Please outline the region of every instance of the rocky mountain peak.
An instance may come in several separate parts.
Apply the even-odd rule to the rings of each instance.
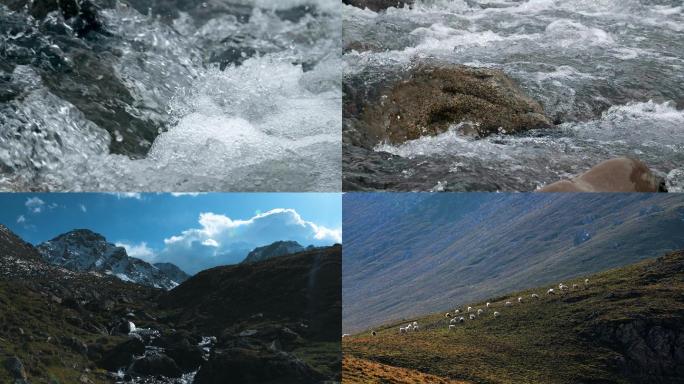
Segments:
[[[142,260],[128,256],[125,248],[117,246],[109,242],[102,235],[86,229],[77,229],[58,236],[51,240],[42,243],[37,247],[43,259],[52,264],[60,266],[73,271],[96,271],[115,276],[122,280],[158,288],[169,289],[173,288],[180,283],[159,269]]]
[[[256,248],[249,253],[243,262],[244,263],[252,263],[267,260],[272,258],[296,253],[304,251],[306,249],[296,241],[277,241],[272,244]]]

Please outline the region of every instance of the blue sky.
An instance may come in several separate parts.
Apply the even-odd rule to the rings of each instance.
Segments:
[[[51,239],[60,234],[76,228],[87,228],[104,235],[109,241],[126,247],[131,255],[153,262],[170,260],[192,273],[216,265],[240,262],[246,250],[278,240],[295,240],[305,245],[327,245],[341,240],[341,195],[318,193],[241,193],[185,195],[157,194],[33,193],[2,193],[0,197],[0,221],[27,241],[36,244]]]

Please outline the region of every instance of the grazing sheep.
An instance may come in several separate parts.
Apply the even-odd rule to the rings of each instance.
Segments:
[[[412,323],[414,327],[417,327],[418,326],[418,322],[415,321]]]
[[[449,330],[455,329],[456,327],[456,326],[452,324],[453,325],[450,325],[448,326]]]
[[[347,334],[343,334],[342,337],[343,338],[349,337],[351,335]]]
[[[577,284],[573,284],[572,287],[573,290],[578,289],[579,289],[579,285]]]
[[[523,302],[523,298],[522,297],[518,297],[518,302],[521,303]]]
[[[505,304],[505,306],[510,306],[513,304],[509,301],[506,301]]]
[[[451,313],[446,313],[445,316],[446,318],[450,318],[451,317]]]
[[[417,331],[419,330],[419,326],[418,325],[414,325],[413,327],[413,331]]]
[[[474,314],[470,314],[469,316],[470,320],[472,320],[476,319],[476,316]]]
[[[561,283],[559,286],[559,289],[564,292],[565,291],[569,290],[568,286],[565,285]]]
[[[452,318],[449,323],[452,324],[456,324],[458,320],[456,318]]]
[[[400,334],[403,333],[407,333],[408,331],[406,327],[399,327]]]
[[[457,308],[454,312],[455,315],[458,315],[460,312],[459,308],[458,310]]]
[[[483,309],[479,309],[478,308],[477,313],[478,316],[483,314],[484,312],[484,310]]]
[[[487,302],[486,305],[487,308],[490,308],[491,303],[489,302]]]
[[[587,277],[584,281],[585,288],[587,287],[589,283],[589,279]]]
[[[501,314],[497,311],[496,311],[493,313],[494,317],[499,317],[500,315]]]
[[[372,336],[376,336],[377,335],[376,331],[372,331],[371,334]]]
[[[459,323],[464,323],[465,320],[464,317],[460,317],[458,320]]]
[[[467,311],[468,313],[471,312],[472,308],[473,307],[468,306],[470,307],[467,307]]]
[[[553,288],[551,288],[547,291],[547,295],[555,295],[555,292]]]
[[[534,293],[530,296],[533,298],[538,299],[540,298],[538,294]]]

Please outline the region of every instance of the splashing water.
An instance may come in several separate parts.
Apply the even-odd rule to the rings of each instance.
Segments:
[[[347,6],[343,8],[345,77],[371,85],[381,73],[398,73],[419,62],[440,62],[501,69],[518,82],[531,97],[541,102],[547,114],[558,123],[555,128],[514,135],[497,135],[477,140],[459,135],[455,130],[433,137],[424,137],[398,145],[378,144],[373,153],[345,146],[345,179],[353,178],[357,188],[379,188],[421,190],[529,190],[580,173],[608,158],[623,156],[639,158],[665,179],[670,191],[683,188],[681,171],[684,161],[684,43],[680,37],[684,20],[680,1],[619,1],[615,0],[443,1],[423,0],[409,8],[392,8],[379,13]],[[346,120],[343,136],[350,133]]]
[[[44,74],[30,65],[16,65],[10,73],[0,73],[22,95],[3,103],[0,94],[0,190],[11,190],[208,191],[215,190],[328,191],[340,189],[341,66],[340,47],[341,13],[332,0],[304,1],[261,1],[233,2],[252,7],[247,21],[230,14],[219,14],[208,20],[197,20],[183,12],[171,24],[122,4],[101,11],[103,23],[112,37],[102,44],[114,53],[112,72],[97,77],[113,76],[124,85],[132,100],[125,111],[158,130],[152,142],[145,140],[129,125],[108,133],[70,101],[59,96],[47,86]],[[116,154],[109,149],[113,143],[148,149],[139,156]],[[234,43],[238,54],[220,67],[216,58]],[[294,7],[304,7],[297,17],[281,13]],[[125,97],[112,93],[112,104]],[[65,63],[75,59],[75,55],[64,55]],[[112,108],[106,102],[94,108]],[[12,16],[4,6],[0,11]],[[47,44],[49,37],[41,37]]]

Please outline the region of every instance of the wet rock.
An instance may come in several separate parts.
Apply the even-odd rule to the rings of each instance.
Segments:
[[[618,158],[605,161],[595,166],[585,173],[570,180],[562,180],[539,189],[540,192],[658,192],[664,190],[663,181],[650,171],[648,166],[636,159],[624,158]]]
[[[132,338],[118,345],[109,351],[104,353],[99,365],[107,370],[114,371],[120,368],[129,366],[135,356],[139,356],[145,353],[145,345],[140,337],[132,337]]]
[[[367,92],[359,94],[348,83],[345,89],[345,117],[358,118],[357,129],[363,131],[354,144],[369,148],[384,140],[396,144],[424,136],[442,133],[459,124],[467,124],[467,134],[473,136],[484,136],[495,133],[513,133],[531,129],[551,127],[552,123],[545,115],[541,105],[524,94],[516,83],[499,70],[474,68],[463,66],[439,66],[426,64],[415,68],[396,81],[392,81],[375,95]]]
[[[173,378],[182,376],[182,372],[174,360],[165,354],[154,352],[156,353],[149,353],[143,357],[134,361],[129,370],[130,373],[142,375],[160,375]]]
[[[22,362],[19,358],[15,357],[11,357],[7,359],[6,358],[4,366],[10,375],[10,377],[14,379],[16,384],[23,384],[27,383],[27,377],[26,372],[24,366]]]
[[[413,0],[343,0],[343,3],[349,5],[364,9],[367,8],[376,12],[392,7],[396,7],[398,8],[410,5],[413,3]]]
[[[322,375],[307,364],[288,353],[270,350],[268,348],[258,349],[233,348],[226,350],[218,351],[212,355],[209,361],[203,364],[196,376],[194,384],[221,384],[229,382],[236,382],[248,384],[253,383],[273,382],[284,383],[317,383],[323,379]]]
[[[164,348],[166,354],[176,362],[180,369],[184,372],[195,371],[203,362],[203,349],[197,345],[197,340],[191,340],[191,337],[187,334],[183,332],[178,332],[176,333],[162,337],[155,343]]]

